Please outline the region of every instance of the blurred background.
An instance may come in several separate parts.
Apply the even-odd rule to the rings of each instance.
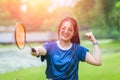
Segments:
[[[116,79],[116,80],[120,79],[119,75],[117,74],[120,74],[120,70],[119,66],[120,66],[119,60],[120,56],[120,0],[0,0],[0,80],[45,80],[45,62],[41,63],[39,58],[36,58],[30,55],[30,49],[27,47],[23,50],[22,51],[17,48],[15,44],[14,37],[15,26],[17,22],[24,22],[27,33],[27,40],[29,43],[30,41],[32,46],[37,46],[43,44],[43,42],[49,41],[53,41],[57,39],[57,29],[61,20],[65,17],[68,16],[75,18],[78,22],[81,41],[81,45],[85,46],[91,49],[92,47],[90,43],[85,40],[84,35],[87,31],[92,31],[97,39],[98,39],[100,46],[103,60],[103,64],[102,67],[97,68],[86,64],[84,63],[81,64],[81,68],[85,68],[85,69],[80,71],[80,78],[84,80],[111,80]],[[31,75],[30,79],[26,76]],[[91,75],[90,72],[94,73],[96,74]],[[40,73],[44,75],[40,76]],[[31,76],[35,74],[37,75],[35,76]],[[90,76],[87,79],[86,76]],[[31,74],[26,73],[27,71]],[[95,73],[96,71],[100,73]],[[84,67],[87,65],[88,67]],[[87,71],[86,68],[88,69]],[[14,71],[19,71],[17,72]],[[15,75],[13,76],[10,75]],[[92,77],[94,76],[95,78]]]

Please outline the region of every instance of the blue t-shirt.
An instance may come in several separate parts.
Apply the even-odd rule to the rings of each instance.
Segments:
[[[87,49],[83,47],[78,44],[73,43],[71,48],[67,50],[62,50],[62,49],[58,47],[57,42],[48,42],[43,45],[43,46],[47,51],[46,57],[45,57],[47,62],[46,75],[47,79],[58,80],[78,80],[78,73],[79,61],[85,61],[86,54],[88,50],[89,49]]]

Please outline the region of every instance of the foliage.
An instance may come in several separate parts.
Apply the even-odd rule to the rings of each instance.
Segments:
[[[7,26],[11,25],[11,23],[12,23],[16,20],[13,19],[12,21],[11,18],[10,13],[7,6],[8,4],[8,2],[4,0],[1,0],[0,3],[0,25],[4,25]]]
[[[83,32],[83,30],[92,31],[96,34],[97,38],[107,38],[120,39],[120,16],[119,18],[120,14],[119,16],[120,11],[119,4],[119,0],[113,0],[115,1],[111,0],[112,1],[106,0],[90,0],[89,2],[85,0],[80,2],[79,2],[73,10],[73,16],[77,19],[80,26],[80,28]],[[89,8],[89,9],[86,8],[90,7]],[[92,7],[91,5],[92,3]]]
[[[104,15],[102,9],[102,4],[100,0],[90,0],[89,4],[87,1],[88,0],[84,0],[83,2],[78,3],[74,9],[73,10],[73,15],[77,20],[80,26],[80,28],[81,32],[86,31],[90,31],[94,32],[98,39],[99,38],[106,38],[107,34],[106,35],[107,31],[106,24]],[[82,7],[84,6],[81,4],[86,4],[86,6]],[[86,7],[89,7],[89,9],[86,9]]]
[[[110,14],[110,17],[109,15],[111,29],[109,30],[111,35],[111,37],[118,38],[120,38],[119,35],[120,37],[120,14],[119,16],[120,12],[120,9],[119,4],[120,2],[117,2],[116,3],[113,8],[113,9]]]
[[[108,33],[107,31],[108,37],[116,39],[119,39],[120,37],[119,38],[120,34],[119,36],[120,32],[120,17],[119,12],[120,14],[119,0],[113,0],[111,1],[107,0],[103,0],[103,10],[105,17],[106,23],[106,27],[108,31]]]
[[[49,12],[49,10],[51,6],[52,5],[51,0],[43,0],[45,1],[39,0],[34,1],[30,0],[9,0],[10,1],[5,0],[1,0],[0,3],[0,25],[4,26],[8,26],[15,25],[16,22],[19,21],[23,22],[26,26],[27,31],[56,31],[57,27],[59,24],[61,19],[66,16],[70,16],[74,17],[77,21],[81,31],[90,31],[92,30],[98,37],[99,38],[108,38],[119,39],[120,29],[120,14],[119,16],[120,10],[120,1],[118,0],[79,0],[75,6],[73,7],[68,7],[64,6],[62,7],[58,7],[51,12]],[[24,9],[21,8],[23,7]]]

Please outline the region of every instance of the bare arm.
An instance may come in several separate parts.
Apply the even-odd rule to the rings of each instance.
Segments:
[[[47,51],[44,47],[40,46],[36,47],[33,48],[37,51],[36,52],[32,52],[31,50],[31,54],[34,56],[42,55],[46,55]]]
[[[86,62],[93,65],[98,66],[102,65],[101,64],[101,56],[98,44],[96,44],[97,41],[94,36],[92,32],[88,33],[87,32],[85,36],[93,43],[96,43],[94,44],[93,45],[93,54],[91,54],[88,52],[87,51],[86,58]]]

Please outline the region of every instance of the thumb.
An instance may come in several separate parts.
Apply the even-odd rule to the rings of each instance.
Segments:
[[[89,32],[85,34],[86,39],[87,38],[91,38],[91,32]]]

